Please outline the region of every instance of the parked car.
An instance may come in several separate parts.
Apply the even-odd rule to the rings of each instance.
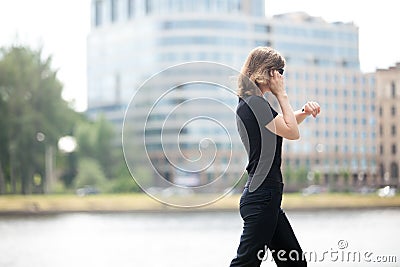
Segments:
[[[76,193],[79,197],[80,196],[92,195],[100,193],[98,189],[92,186],[85,186],[81,188],[78,188],[76,191]]]
[[[173,186],[166,188],[162,190],[162,195],[167,197],[174,196],[185,196],[194,194],[194,191],[190,188],[185,188],[176,186]]]
[[[326,187],[318,185],[311,185],[307,187],[302,189],[302,191],[301,191],[303,195],[307,195],[318,194],[323,193],[327,191]]]
[[[369,194],[374,193],[376,192],[376,188],[372,187],[364,186],[360,188],[355,192],[357,192],[361,194]]]

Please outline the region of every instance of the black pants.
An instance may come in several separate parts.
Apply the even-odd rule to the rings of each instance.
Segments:
[[[284,212],[281,207],[283,184],[275,186],[271,186],[259,188],[253,192],[249,192],[248,188],[244,189],[240,202],[240,213],[244,223],[243,231],[237,252],[237,256],[233,259],[230,266],[252,267],[260,265],[266,252],[266,248],[269,249],[277,266],[308,266],[302,255],[302,250],[299,244],[291,226]],[[270,257],[267,261],[271,261]]]

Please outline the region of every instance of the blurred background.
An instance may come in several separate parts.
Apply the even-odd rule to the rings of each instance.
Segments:
[[[372,252],[370,266],[400,266],[397,245],[400,198],[397,191],[399,185],[400,109],[400,40],[396,28],[400,23],[395,7],[396,1],[327,1],[201,0],[132,0],[32,1],[0,1],[0,252],[0,266],[85,266],[89,265],[150,266],[227,266],[235,254],[242,227],[237,205],[245,179],[245,175],[226,197],[201,209],[176,209],[163,205],[144,193],[131,176],[123,155],[121,139],[125,113],[133,96],[148,78],[170,66],[192,61],[213,61],[239,70],[250,50],[256,46],[272,46],[286,58],[285,81],[292,106],[297,109],[312,98],[321,104],[321,116],[315,120],[307,119],[301,127],[301,141],[284,141],[283,169],[285,184],[284,206],[305,251],[315,251],[318,258],[312,265],[325,266],[330,265],[365,266],[364,252]],[[213,169],[191,175],[177,171],[164,156],[159,140],[148,145],[149,155],[159,174],[169,182],[187,186],[209,183],[217,178],[216,169],[232,164],[242,166],[246,159],[242,154],[230,154],[229,140],[212,126],[187,126],[181,134],[186,153],[198,151],[198,137],[214,139],[219,153]],[[360,260],[321,259],[323,252],[332,250],[360,255]],[[182,194],[156,185],[153,190],[172,197],[197,198],[203,196]],[[188,88],[184,95],[170,101],[170,108],[196,96],[196,91]],[[224,174],[228,178],[241,178],[243,170],[235,169]],[[139,178],[149,181],[156,179],[154,172],[142,171]],[[159,135],[162,128],[156,124],[148,135]],[[222,101],[234,109],[236,103],[228,97]],[[190,120],[194,113],[181,113],[182,121]],[[161,114],[153,120],[162,122],[167,114]],[[268,95],[271,103],[278,109],[276,100]],[[266,260],[263,265],[274,266]]]

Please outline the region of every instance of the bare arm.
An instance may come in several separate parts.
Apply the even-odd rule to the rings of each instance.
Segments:
[[[295,115],[292,108],[289,103],[287,95],[277,96],[277,98],[279,103],[283,114],[279,114],[275,119],[265,126],[269,129],[269,130],[280,136],[290,140],[294,140],[299,139],[300,135],[299,133],[298,126]]]
[[[310,115],[308,114],[306,114],[303,109],[302,110],[298,110],[294,111],[294,116],[295,114],[296,120],[298,125],[302,123],[305,119],[306,118]]]
[[[277,98],[279,104],[281,108],[283,115],[279,115],[273,120],[268,124],[265,127],[276,134],[287,139],[294,140],[299,139],[300,135],[299,134],[298,126],[296,118],[292,108],[289,102],[289,99],[284,88],[283,77],[278,72],[274,71],[270,76],[269,82],[269,86],[271,91]]]

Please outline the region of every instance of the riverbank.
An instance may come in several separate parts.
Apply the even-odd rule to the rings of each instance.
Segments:
[[[74,195],[32,195],[28,196],[14,195],[0,196],[0,215],[15,214],[50,214],[72,212],[144,212],[177,211],[237,211],[240,195],[238,194],[227,196],[216,202],[200,208],[176,208],[165,205],[153,199],[145,194],[120,194],[116,195],[93,195],[82,197]],[[287,210],[339,209],[349,209],[395,207],[400,208],[400,195],[388,198],[383,198],[374,194],[368,195],[337,193],[322,194],[306,196],[296,193],[291,194],[285,194],[283,198],[283,208]]]

